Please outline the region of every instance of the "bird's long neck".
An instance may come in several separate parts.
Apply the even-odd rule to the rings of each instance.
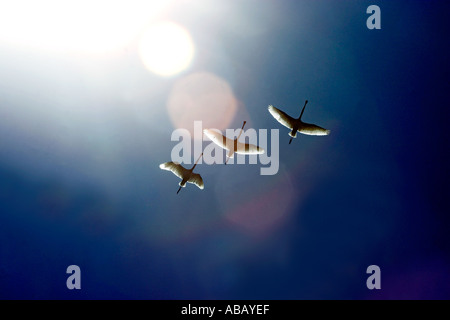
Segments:
[[[203,156],[203,152],[196,161],[194,165],[190,170],[190,171],[194,171],[193,170],[202,156]]]
[[[244,120],[243,125],[241,129],[240,133],[236,139],[235,140],[235,141],[239,141],[238,140],[241,135],[243,131],[243,129],[246,123],[246,120],[245,122]]]
[[[306,105],[308,102],[308,100],[306,100],[304,106],[298,119],[301,120],[303,113],[305,109]]]

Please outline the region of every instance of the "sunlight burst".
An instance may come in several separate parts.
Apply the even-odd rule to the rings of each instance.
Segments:
[[[171,76],[185,70],[190,64],[194,55],[194,46],[190,35],[184,28],[172,22],[164,21],[150,26],[145,30],[140,40],[139,47],[139,53],[142,61],[148,70],[156,74],[163,76]]]

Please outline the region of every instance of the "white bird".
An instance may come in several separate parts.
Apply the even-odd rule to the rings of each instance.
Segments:
[[[237,142],[242,133],[245,125],[247,121],[244,121],[239,136],[233,140],[222,135],[222,134],[210,129],[204,129],[203,131],[208,138],[212,140],[215,144],[224,149],[228,150],[227,159],[225,163],[227,165],[228,160],[234,157],[234,153],[241,154],[248,154],[252,155],[257,154],[264,154],[264,149],[258,146],[252,144]]]
[[[191,169],[187,169],[180,165],[179,163],[169,162],[164,163],[159,166],[161,169],[170,171],[183,180],[179,184],[180,186],[177,192],[177,194],[180,192],[181,188],[185,186],[187,182],[194,184],[201,189],[204,189],[204,184],[202,178],[199,174],[193,173],[193,170],[204,153],[202,153],[195,163]]]
[[[268,109],[272,116],[280,123],[291,130],[289,134],[291,137],[289,144],[291,144],[292,139],[296,137],[297,131],[303,134],[310,135],[319,136],[328,135],[330,132],[330,130],[325,129],[316,125],[303,122],[301,118],[305,109],[308,100],[306,100],[304,106],[298,119],[294,119],[282,111],[278,109],[271,105],[269,105]]]

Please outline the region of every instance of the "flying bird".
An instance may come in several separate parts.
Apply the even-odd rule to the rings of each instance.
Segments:
[[[330,132],[330,130],[325,129],[316,125],[303,122],[301,119],[307,103],[309,103],[307,99],[304,106],[298,119],[294,119],[282,111],[278,109],[271,105],[269,105],[268,109],[272,116],[280,123],[292,131],[288,133],[291,137],[289,144],[291,144],[293,138],[296,138],[297,131],[303,134],[310,135],[319,136],[328,135]]]
[[[177,194],[180,192],[181,188],[185,186],[187,182],[194,184],[201,189],[204,189],[204,184],[202,178],[199,174],[193,173],[193,171],[198,162],[203,155],[203,152],[195,163],[191,169],[187,169],[182,166],[178,163],[170,162],[163,163],[159,166],[161,169],[170,171],[183,180],[179,184],[180,186],[177,192]]]
[[[247,154],[251,155],[258,154],[264,154],[264,149],[258,146],[252,144],[239,142],[238,140],[242,133],[245,125],[247,121],[244,121],[241,130],[240,134],[234,140],[226,137],[222,135],[222,134],[210,129],[204,129],[203,131],[208,138],[212,140],[215,144],[224,149],[228,151],[227,155],[227,159],[225,163],[226,165],[230,158],[234,158],[234,153],[241,154]]]

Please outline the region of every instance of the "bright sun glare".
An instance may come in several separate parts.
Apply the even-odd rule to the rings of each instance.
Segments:
[[[142,61],[147,68],[154,73],[163,76],[170,76],[185,70],[190,64],[193,58],[194,52],[194,46],[190,35],[184,28],[172,22],[166,21],[150,25],[144,32],[140,40],[139,47],[139,53]]]
[[[6,1],[0,0],[0,45],[5,44],[46,52],[51,52],[75,54],[107,54],[121,49],[137,40],[140,58],[147,69],[156,74],[163,76],[170,76],[180,72],[188,67],[194,55],[194,47],[190,34],[182,27],[173,22],[159,20],[170,5],[172,0],[56,0],[24,0]]]
[[[6,1],[0,0],[0,42],[29,47],[35,49],[53,52],[66,52],[103,54],[122,47],[132,41],[138,34],[141,29],[165,9],[171,1],[163,0],[154,0],[150,1],[142,0],[43,0],[39,1],[29,0]]]

